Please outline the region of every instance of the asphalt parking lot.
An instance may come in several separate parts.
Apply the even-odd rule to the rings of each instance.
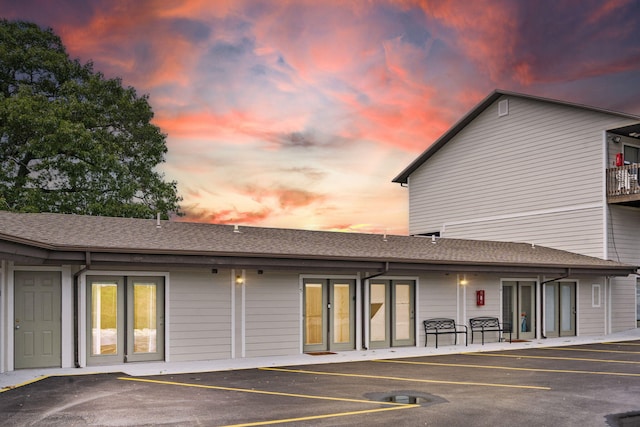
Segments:
[[[201,425],[206,426],[248,426],[271,425],[306,426],[611,426],[640,426],[640,341],[619,342],[507,351],[470,353],[355,362],[138,377],[116,374],[53,376],[0,393],[0,424],[10,426],[38,425],[57,426]]]

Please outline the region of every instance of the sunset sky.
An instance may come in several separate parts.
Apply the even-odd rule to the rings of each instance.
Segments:
[[[168,155],[161,169],[168,180],[177,180],[185,217],[181,220],[307,229],[406,234],[408,214],[407,190],[390,181],[458,119],[496,88],[640,114],[640,1],[563,0],[364,1],[121,0],[0,0],[0,18],[27,20],[55,30],[73,58],[94,62],[94,69],[136,88],[139,94],[148,94],[155,114],[154,122],[167,136]]]

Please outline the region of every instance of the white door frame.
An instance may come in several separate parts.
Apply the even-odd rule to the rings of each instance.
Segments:
[[[78,276],[78,343],[78,363],[79,367],[86,367],[87,365],[87,300],[87,293],[86,276],[155,276],[164,278],[164,290],[165,294],[164,303],[164,338],[165,342],[164,349],[164,361],[170,361],[170,334],[168,325],[170,324],[170,312],[169,308],[170,302],[170,273],[158,271],[138,271],[116,270],[85,270]]]

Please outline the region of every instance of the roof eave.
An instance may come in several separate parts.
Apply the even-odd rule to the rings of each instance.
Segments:
[[[172,253],[126,252],[97,252],[85,250],[83,251],[46,251],[40,262],[46,265],[54,265],[62,263],[77,264],[90,264],[94,266],[132,265],[141,266],[170,267],[245,268],[280,270],[303,269],[333,269],[357,271],[389,271],[410,273],[423,272],[466,272],[489,273],[558,274],[612,276],[626,276],[636,273],[638,267],[627,265],[603,265],[539,264],[504,262],[492,262],[437,260],[405,260],[386,258],[343,257],[282,254],[216,253],[188,253],[180,252]]]
[[[496,89],[474,107],[428,148],[412,162],[399,174],[391,181],[393,182],[407,185],[409,176],[443,146],[494,102],[502,96],[511,96],[544,102],[584,109],[640,121],[640,116],[586,105],[519,93]]]
[[[480,102],[431,145],[399,174],[391,181],[397,183],[406,184],[410,175],[436,152],[479,115],[483,111],[496,100],[506,92],[495,90]]]

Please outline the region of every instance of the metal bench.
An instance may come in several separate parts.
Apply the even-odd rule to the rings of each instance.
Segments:
[[[499,341],[503,341],[502,333],[509,333],[509,342],[512,343],[512,329],[510,323],[504,323],[500,326],[500,320],[496,317],[477,317],[469,319],[469,322],[471,327],[472,345],[475,332],[480,332],[482,336],[482,345],[484,345],[484,336],[485,332],[498,332]]]
[[[453,319],[445,318],[431,318],[423,321],[425,332],[425,348],[427,345],[428,339],[428,335],[435,335],[436,344],[436,348],[438,348],[438,336],[444,334],[454,334],[454,344],[457,344],[457,334],[465,334],[465,345],[468,345],[467,333],[468,329],[466,325],[457,325]]]

